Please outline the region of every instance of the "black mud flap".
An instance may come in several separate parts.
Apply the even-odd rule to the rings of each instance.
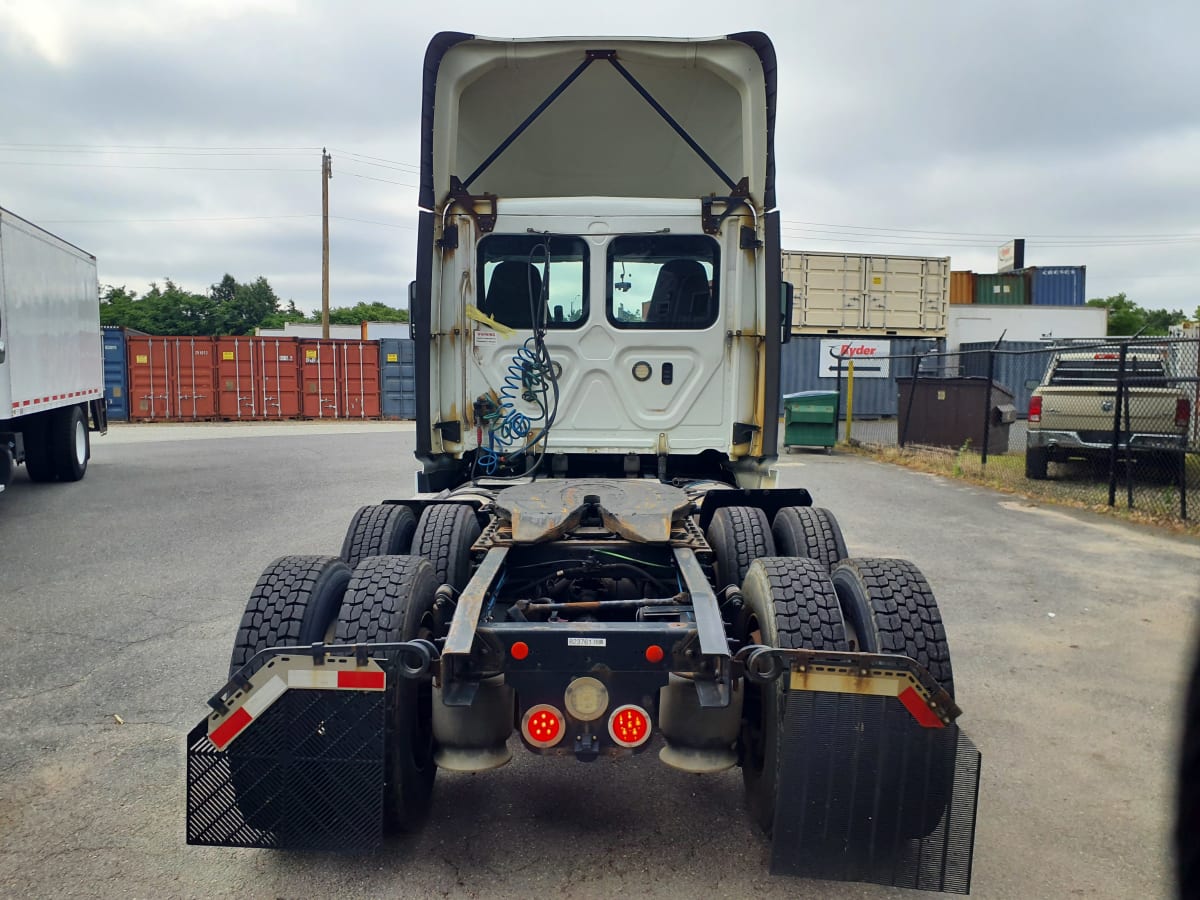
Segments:
[[[210,739],[207,719],[195,727],[187,738],[187,843],[196,845],[361,852],[375,850],[382,841],[384,801],[384,768],[385,694],[381,691],[329,690],[287,690],[221,751]]]
[[[913,889],[967,894],[970,886],[981,755],[957,726],[922,727],[896,698],[793,690],[788,692],[780,755],[770,872],[819,879],[873,883]]]

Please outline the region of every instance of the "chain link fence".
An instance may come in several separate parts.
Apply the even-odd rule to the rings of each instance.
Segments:
[[[1068,499],[1094,506],[1120,506],[1163,518],[1200,521],[1200,338],[1134,338],[1011,347],[961,347],[958,351],[888,356],[898,384],[898,415],[893,418],[854,418],[854,360],[839,358],[840,439],[947,474],[972,477],[992,485],[1038,496]]]

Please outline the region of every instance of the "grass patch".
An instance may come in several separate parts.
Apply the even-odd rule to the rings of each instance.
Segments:
[[[1180,519],[1179,486],[1161,481],[1134,481],[1134,509],[1127,508],[1128,494],[1124,479],[1119,479],[1115,507],[1108,507],[1108,473],[1086,463],[1050,464],[1050,479],[1039,481],[1025,479],[1024,454],[1012,453],[989,456],[986,466],[982,464],[981,455],[967,444],[957,449],[910,445],[904,448],[856,443],[839,445],[839,449],[915,470],[961,480],[1032,500],[1093,511],[1133,522],[1164,527],[1176,533],[1200,536],[1200,454],[1187,457],[1188,520]]]

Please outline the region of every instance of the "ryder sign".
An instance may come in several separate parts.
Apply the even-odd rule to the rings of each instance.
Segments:
[[[848,361],[854,359],[854,373],[856,378],[887,378],[890,374],[890,361],[887,357],[890,349],[890,342],[885,340],[858,340],[845,338],[821,340],[819,377],[834,378],[838,377],[839,361],[843,376],[848,370]],[[847,357],[840,360],[835,357]]]

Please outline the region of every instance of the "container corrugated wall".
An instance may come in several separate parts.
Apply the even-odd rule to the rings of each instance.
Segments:
[[[381,417],[379,343],[372,341],[302,339],[299,343],[301,356],[302,414],[309,418],[377,418]]]
[[[192,421],[215,418],[217,413],[217,399],[215,338],[209,337],[163,337],[127,334],[129,415],[131,420],[147,420]]]
[[[807,336],[794,336],[790,342],[782,347],[781,372],[781,395],[810,390],[835,391],[838,387],[838,379],[824,374],[828,370],[829,359],[822,359],[821,345],[823,341],[837,340],[833,337]],[[870,418],[896,416],[898,409],[898,379],[912,376],[912,360],[890,360],[887,377],[872,377],[856,376],[854,392],[854,417]],[[923,353],[941,346],[938,340],[906,338],[865,338],[861,335],[843,336],[848,341],[869,341],[874,344],[886,345],[889,354]],[[840,414],[844,419],[845,407],[845,379],[843,376]]]
[[[1030,287],[1033,305],[1074,306],[1085,306],[1086,284],[1086,266],[1042,266],[1031,269]]]
[[[289,337],[228,336],[217,338],[219,399],[220,417],[233,420],[286,419],[298,417],[300,412],[300,375],[298,339]]]
[[[966,305],[975,303],[975,283],[976,277],[974,271],[952,271],[950,275],[950,284],[949,303],[959,305]]]
[[[975,302],[980,304],[1003,305],[1025,305],[1029,302],[1028,297],[1027,278],[1023,271],[1018,273],[988,274],[977,274],[975,280]]]
[[[1023,419],[1027,417],[1030,397],[1043,378],[1051,356],[1050,352],[1016,354],[1000,353],[995,356],[994,380],[1007,388],[1013,393],[1018,417]],[[963,375],[986,377],[988,365],[987,355],[982,353],[967,354],[967,351],[976,351],[989,349],[996,345],[992,342],[972,342],[960,344],[959,349],[964,355],[959,357]],[[1047,344],[1040,342],[1025,342],[1009,341],[1000,343],[999,349],[1013,351],[1045,350]]]
[[[412,340],[389,338],[380,340],[380,361],[382,408],[383,417],[389,419],[416,419],[415,346]]]
[[[125,421],[129,419],[128,390],[125,329],[117,326],[104,326],[102,330],[102,343],[105,389],[108,419],[115,421]]]

